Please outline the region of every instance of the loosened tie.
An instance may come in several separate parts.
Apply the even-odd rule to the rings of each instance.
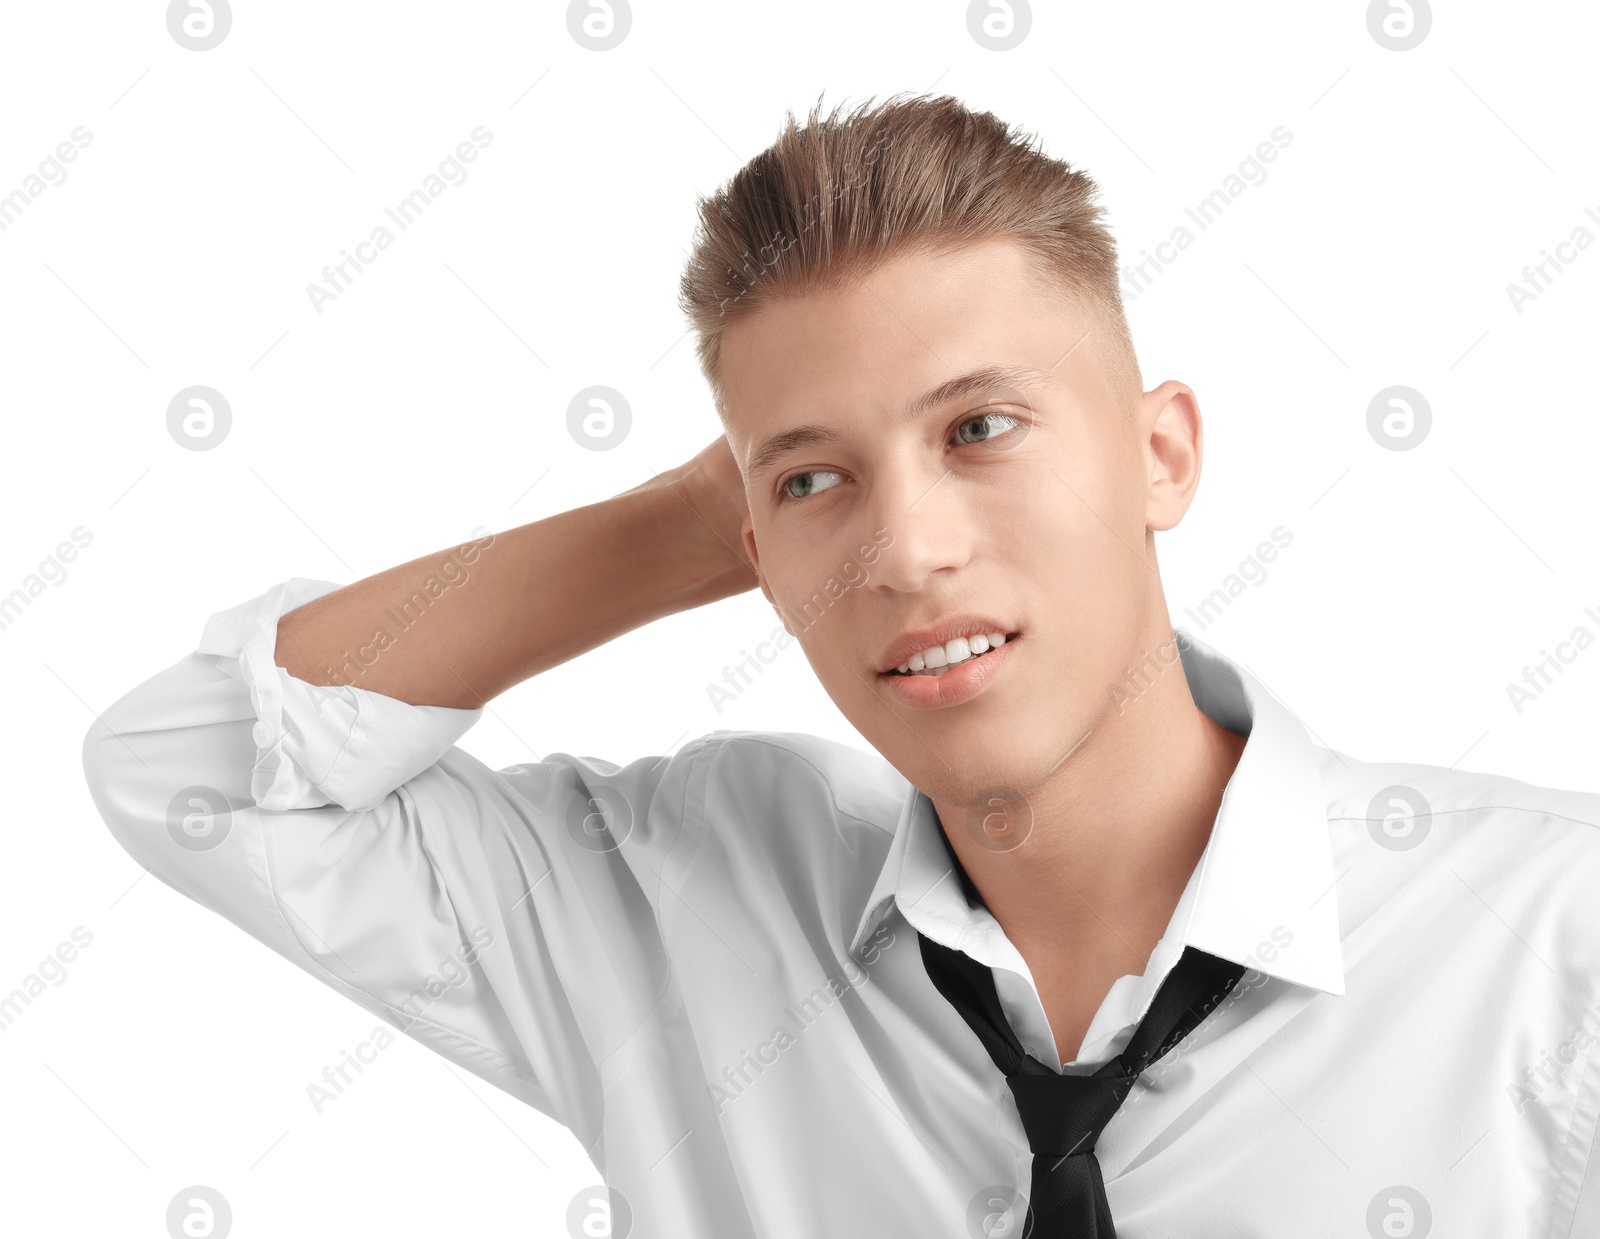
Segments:
[[[1132,1088],[1139,1074],[1181,1041],[1225,998],[1244,974],[1244,966],[1188,946],[1161,986],[1124,1051],[1089,1075],[1061,1074],[1025,1052],[1001,1009],[991,969],[962,952],[941,945],[919,933],[922,957],[931,981],[966,1020],[1009,1083],[1033,1154],[1029,1217],[1022,1233],[1029,1239],[1115,1239],[1115,1229],[1094,1145]]]

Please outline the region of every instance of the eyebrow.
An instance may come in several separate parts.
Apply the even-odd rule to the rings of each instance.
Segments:
[[[1056,376],[1050,372],[1029,366],[990,363],[944,381],[909,403],[898,419],[902,425],[919,420],[932,411],[961,399],[998,387],[1039,387],[1054,381]],[[761,476],[787,455],[802,448],[822,443],[837,443],[844,437],[837,429],[817,423],[810,423],[776,433],[764,440],[752,455],[747,472],[751,478]]]

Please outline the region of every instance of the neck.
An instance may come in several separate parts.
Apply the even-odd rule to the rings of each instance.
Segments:
[[[1112,977],[1143,972],[1208,841],[1225,788],[1243,750],[1246,739],[1218,725],[1195,705],[1180,667],[1179,676],[1165,675],[1122,714],[1109,712],[1069,756],[1025,801],[1002,809],[1016,823],[1032,822],[1022,842],[1007,851],[991,850],[963,826],[975,816],[969,807],[934,803],[953,850],[994,917],[1020,952],[1078,961]]]

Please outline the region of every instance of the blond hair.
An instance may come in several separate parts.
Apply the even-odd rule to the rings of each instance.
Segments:
[[[725,419],[719,367],[723,332],[735,321],[780,298],[836,288],[890,258],[912,250],[938,252],[973,242],[1008,238],[1022,244],[1045,291],[1082,299],[1095,313],[1096,349],[1119,382],[1140,377],[1121,298],[1115,240],[1102,222],[1093,178],[1040,151],[1037,141],[986,112],[973,112],[952,96],[908,98],[901,94],[843,115],[843,104],[822,119],[820,97],[802,129],[791,111],[776,141],[709,197],[698,198],[699,219],[692,251],[680,281],[679,302],[697,336],[697,360]]]

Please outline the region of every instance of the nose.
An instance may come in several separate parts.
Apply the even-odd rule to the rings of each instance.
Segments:
[[[882,548],[868,578],[873,588],[887,592],[916,593],[926,587],[932,574],[957,570],[969,562],[976,527],[965,507],[960,487],[946,466],[904,459],[892,462],[873,478],[871,496],[864,508],[871,522],[869,534]]]

